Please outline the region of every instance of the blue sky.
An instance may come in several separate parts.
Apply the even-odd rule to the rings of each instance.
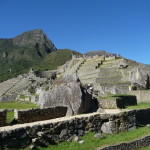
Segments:
[[[57,48],[60,49],[67,48],[78,51],[82,53],[93,50],[106,50],[106,51],[120,54],[125,57],[131,59],[147,64],[150,64],[150,0],[0,0],[0,38],[11,38],[16,36],[21,33],[26,31],[31,30],[38,28],[42,29],[54,43]]]

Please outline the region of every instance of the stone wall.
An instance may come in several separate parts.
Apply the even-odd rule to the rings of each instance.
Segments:
[[[104,109],[114,109],[118,108],[117,103],[117,99],[106,99],[102,100],[99,100],[99,106]]]
[[[14,92],[14,93],[10,95],[5,95],[7,94],[0,96],[0,102],[5,102],[15,100],[17,96],[17,93]]]
[[[150,102],[150,90],[136,90],[138,91],[134,90],[136,91],[130,91],[129,94],[135,95],[137,97],[137,101],[138,103],[141,102]]]
[[[111,56],[113,57],[105,57],[105,60],[115,60],[116,58],[116,56]]]
[[[99,148],[96,150],[138,150],[145,147],[150,145],[150,135],[146,136],[140,139],[132,141],[133,142],[126,142],[119,144],[111,146],[108,146],[103,148]]]
[[[63,117],[65,116],[67,111],[67,107],[59,106],[55,107],[47,108],[38,109],[40,108],[34,109],[30,109],[18,110],[14,110],[14,114],[15,118],[18,122],[19,123],[27,123],[32,122],[45,120],[52,119],[56,118]]]
[[[0,110],[0,126],[5,126],[6,122],[6,111],[4,110]]]
[[[9,126],[0,128],[0,146],[2,149],[7,148],[23,148],[33,143],[33,144],[43,146],[47,144],[51,144],[57,142],[65,141],[70,140],[76,135],[81,136],[91,131],[97,131],[101,130],[102,125],[107,122],[111,122],[111,126],[107,126],[110,127],[113,134],[114,133],[115,133],[123,131],[127,131],[132,129],[135,128],[135,119],[133,113],[133,111],[129,111],[124,113],[112,115],[108,114],[93,113],[91,114],[80,115],[69,117],[60,118],[51,120],[37,122],[18,125],[15,125],[11,127]]]
[[[120,83],[122,82],[118,83],[117,82],[115,83],[101,83],[98,85],[97,83],[97,87],[94,88],[94,90],[98,90],[99,91],[99,95],[103,96],[107,96],[109,93],[116,94],[124,94],[128,93],[129,89],[129,82],[124,83],[126,82],[124,82]]]
[[[119,133],[119,132],[131,130],[136,128],[136,124],[144,124],[144,120],[149,120],[150,122],[150,107],[149,109],[139,110],[130,110],[115,114],[105,114],[95,113],[66,117],[58,118],[51,120],[42,121],[36,122],[17,125],[1,127],[0,130],[0,147],[3,149],[9,148],[13,148],[17,149],[19,148],[23,148],[30,145],[31,144],[33,144],[37,146],[45,146],[48,144],[53,144],[56,142],[60,142],[70,140],[75,136],[80,136],[84,135],[89,132],[94,131],[102,131],[102,133],[106,133],[110,134]],[[101,150],[127,150],[131,149],[129,144],[124,144],[119,146],[117,145],[108,147],[105,149],[98,149]],[[139,145],[147,146],[143,144],[146,144],[147,137],[143,140],[141,140],[141,144],[138,144]],[[135,140],[135,144],[131,142],[133,146],[138,143]],[[145,118],[142,117],[145,116]],[[149,137],[148,140],[150,140]]]
[[[125,108],[125,106],[137,105],[137,103],[136,96],[129,96],[131,95],[127,96],[129,95],[125,96],[121,95],[119,97],[119,95],[115,97],[114,95],[114,99],[110,98],[112,99],[107,98],[109,99],[100,99],[99,102],[99,107],[100,107],[104,109],[112,109],[121,108]]]
[[[55,76],[56,72],[56,70],[52,70],[48,71],[45,71],[35,72],[38,77],[43,78],[52,78],[50,77]]]
[[[136,114],[135,112],[136,121],[137,125],[143,125],[150,124],[150,108],[145,109],[135,110]]]

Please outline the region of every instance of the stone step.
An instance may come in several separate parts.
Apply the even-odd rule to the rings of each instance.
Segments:
[[[103,64],[108,64],[113,63],[113,64],[117,63],[117,64],[125,59],[117,59],[113,60],[103,61]]]
[[[85,79],[94,78],[98,78],[99,77],[98,74],[87,74],[89,75],[79,76],[78,75],[79,79]]]
[[[106,82],[104,83],[111,82],[116,82],[121,81],[122,76],[121,78],[121,76],[118,76],[114,77],[109,77],[97,78],[96,81],[97,83],[101,83]]]
[[[82,71],[80,70],[85,71],[83,70],[88,71],[90,70],[91,71],[96,70],[96,66],[88,66],[86,67],[80,67],[79,70]]]
[[[118,64],[115,64],[112,63],[108,64],[104,64],[100,65],[100,68],[110,68],[114,67],[115,68],[119,68]]]
[[[86,61],[82,64],[85,65],[92,65],[100,63],[103,63],[100,61]]]
[[[102,61],[102,59],[98,58],[90,58],[85,60],[87,61],[85,62],[93,62]]]
[[[108,72],[109,73],[118,71],[119,69],[115,67],[108,68],[104,68],[100,67],[101,68],[97,68],[101,71],[99,72]]]
[[[118,76],[122,76],[122,73],[118,71],[112,72],[106,72],[100,71],[98,74],[99,77],[105,77]]]
[[[102,64],[100,63],[96,63],[92,64],[85,64],[81,65],[79,69],[83,68],[87,68],[87,70],[90,66],[91,68],[94,67],[95,68],[100,66]]]
[[[101,71],[97,69],[91,72],[87,71],[83,72],[82,70],[78,70],[78,73],[77,71],[78,76],[84,76],[93,74],[97,74]]]
[[[94,90],[96,91],[101,89],[102,88],[106,89],[104,88],[106,87],[118,87],[118,89],[121,88],[126,90],[124,91],[128,91],[129,89],[129,85],[130,85],[132,84],[128,81],[119,81],[117,82],[109,82],[97,83],[97,82],[93,84]]]
[[[80,61],[76,64],[70,69],[67,70],[64,74],[65,76],[68,75],[75,73],[79,67],[83,62],[85,60],[81,60],[83,61]]]
[[[89,84],[90,82],[90,84],[95,82],[95,79],[97,78],[91,78],[87,79],[82,79],[80,80],[82,84]]]
[[[78,70],[84,74],[89,72],[90,73],[96,72],[94,71],[97,69],[93,68],[87,68],[89,69],[82,68],[84,69],[80,69]]]

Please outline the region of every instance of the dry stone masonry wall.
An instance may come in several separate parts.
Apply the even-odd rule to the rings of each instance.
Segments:
[[[59,118],[51,120],[37,122],[24,124],[16,125],[12,127],[9,126],[0,128],[0,146],[2,149],[7,148],[19,148],[23,147],[23,148],[35,142],[38,143],[46,143],[51,144],[57,142],[65,141],[70,140],[76,135],[81,136],[91,131],[97,131],[101,130],[101,128],[104,122],[111,122],[111,126],[107,126],[107,128],[111,128],[112,133],[131,130],[131,129],[135,128],[135,119],[133,114],[132,113],[134,112],[125,112],[127,113],[113,115],[94,113],[69,117]]]
[[[136,120],[137,125],[143,125],[150,124],[150,108],[145,109],[135,110],[135,114]]]
[[[31,109],[19,110],[14,110],[15,118],[18,122],[19,123],[27,123],[37,121],[39,121],[51,119],[62,117],[64,117],[65,116],[67,111],[67,107],[59,106],[55,107],[47,108],[37,109],[39,108],[35,109]]]
[[[4,110],[0,110],[0,126],[4,126],[6,123],[6,111]]]
[[[99,106],[104,109],[112,109],[121,108],[125,108],[125,106],[136,105],[137,105],[137,101],[136,96],[129,95],[121,96],[118,95],[118,97],[114,97],[113,99],[113,97],[106,99],[100,99],[99,102]]]
[[[147,136],[146,136],[140,139],[132,141],[133,142],[128,142],[115,145],[111,146],[109,146],[102,148],[96,149],[99,150],[138,150],[142,148],[146,147],[150,145],[150,135],[149,135]]]
[[[150,102],[150,90],[137,90],[133,91],[130,91],[130,94],[135,95],[137,97],[137,101],[138,103],[141,102]]]
[[[99,104],[101,108],[106,109],[114,109],[118,108],[117,103],[117,99],[103,99],[105,100],[100,100],[99,103],[101,104]]]

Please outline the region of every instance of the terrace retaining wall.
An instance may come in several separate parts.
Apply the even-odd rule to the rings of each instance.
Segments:
[[[99,100],[99,106],[104,109],[112,109],[121,108],[125,108],[125,106],[136,105],[137,105],[137,101],[136,96],[132,96],[128,95],[130,96],[126,95],[128,96],[115,96],[117,97],[113,96],[111,96],[115,98],[114,99],[110,98],[112,99],[107,98],[109,99],[103,99]]]
[[[27,123],[32,122],[45,120],[52,119],[56,118],[63,117],[65,116],[67,111],[67,107],[59,106],[56,107],[44,108],[39,109],[41,108],[31,109],[15,110],[14,109],[14,114],[15,118],[18,122],[19,123]]]
[[[96,113],[81,115],[69,117],[59,118],[50,120],[31,123],[16,125],[12,126],[2,127],[0,129],[0,146],[2,149],[9,148],[23,148],[30,145],[30,144],[34,144],[38,146],[43,146],[57,142],[65,141],[70,140],[75,136],[82,136],[87,133],[91,131],[100,131],[103,123],[111,121],[111,122],[113,126],[110,126],[112,133],[131,130],[131,129],[135,128],[135,119],[133,113],[133,111],[129,111],[124,113],[112,115],[108,114],[104,114]]]
[[[6,124],[6,116],[7,112],[4,110],[0,110],[0,126],[5,126]]]
[[[141,102],[150,102],[150,90],[137,90],[133,91],[130,91],[129,94],[135,95],[137,97],[137,101],[138,103]]]
[[[119,144],[111,146],[109,146],[102,148],[96,149],[99,150],[138,150],[142,148],[146,147],[150,145],[150,135],[149,135],[147,136],[146,136],[140,139],[132,141],[133,142],[126,142]]]
[[[135,114],[136,122],[137,125],[145,125],[150,124],[150,108],[146,108],[148,109],[143,109],[135,110]]]
[[[67,141],[72,139],[76,136],[82,136],[89,132],[94,131],[102,131],[103,133],[107,133],[112,134],[130,130],[135,129],[137,124],[146,124],[145,120],[148,120],[150,123],[150,107],[149,109],[137,110],[131,110],[125,111],[115,114],[110,114],[94,113],[74,116],[68,117],[64,117],[50,120],[34,122],[32,123],[20,124],[18,125],[1,127],[0,130],[0,147],[1,149],[12,148],[23,148],[30,145],[31,144],[33,144],[37,146],[45,146],[49,144],[53,144],[58,142]],[[141,145],[144,145],[145,140],[141,140]],[[104,150],[113,150],[111,149],[101,149]],[[126,143],[125,145],[121,146],[122,147],[126,147]],[[127,150],[125,149],[116,149],[119,150]],[[128,147],[131,146],[127,144],[128,148],[132,149]],[[31,115],[34,116],[34,114]],[[145,116],[145,118],[142,117]]]

